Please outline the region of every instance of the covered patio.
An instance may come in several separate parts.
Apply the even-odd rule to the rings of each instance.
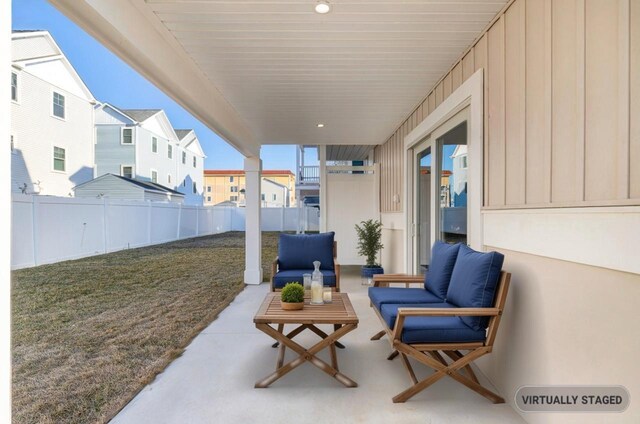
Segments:
[[[245,291],[177,360],[118,415],[115,422],[160,421],[258,421],[469,422],[600,422],[602,415],[530,414],[515,411],[514,396],[521,385],[623,385],[634,396],[640,389],[637,373],[640,337],[630,337],[640,295],[640,264],[634,249],[640,234],[640,5],[636,0],[551,0],[385,1],[337,0],[329,2],[329,13],[315,13],[316,0],[236,1],[172,0],[50,0],[57,8],[245,155],[246,207]],[[360,317],[360,327],[343,339],[348,348],[340,351],[341,365],[361,386],[347,390],[308,365],[265,389],[253,389],[254,382],[268,373],[276,355],[268,337],[255,330],[251,319],[268,288],[261,281],[260,146],[271,144],[319,146],[320,231],[335,231],[341,264],[355,266],[353,223],[366,216],[383,221],[382,263],[387,273],[422,273],[429,264],[429,249],[435,241],[460,241],[479,251],[500,251],[513,278],[495,351],[479,362],[480,373],[503,395],[508,405],[494,405],[446,378],[405,404],[391,404],[391,396],[406,385],[407,377],[400,364],[385,360],[390,345],[368,340],[378,327],[358,278],[353,274],[343,283]],[[371,146],[364,165],[328,163],[329,146]],[[623,422],[638,422],[640,409],[634,401],[620,417]],[[371,193],[366,199],[330,190],[333,178],[336,187],[349,187],[349,193]],[[369,178],[365,191],[358,185]]]
[[[255,328],[251,320],[268,290],[268,285],[248,286],[217,319],[193,340],[181,357],[177,359],[153,382],[142,391],[113,419],[114,423],[163,422],[270,422],[331,423],[360,422],[369,423],[412,422],[498,423],[523,423],[522,418],[507,404],[495,405],[450,379],[444,379],[406,404],[392,404],[389,396],[407,388],[409,380],[398,358],[387,362],[390,346],[386,339],[371,342],[370,336],[381,329],[380,323],[371,310],[366,286],[361,286],[358,267],[347,267],[343,272],[343,291],[348,293],[360,321],[357,330],[342,338],[347,348],[338,351],[341,371],[358,383],[358,388],[346,388],[311,365],[304,364],[266,389],[252,389],[255,382],[273,371],[277,350],[271,347],[273,340]],[[315,343],[319,338],[307,330],[295,339],[305,344]],[[428,370],[417,368],[421,378]],[[286,360],[294,359],[289,349]],[[327,360],[326,350],[321,356]]]

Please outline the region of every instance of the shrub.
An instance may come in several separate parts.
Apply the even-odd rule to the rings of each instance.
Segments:
[[[292,283],[287,283],[281,292],[281,301],[285,303],[299,303],[304,301],[304,288],[300,283],[296,282],[290,282]]]

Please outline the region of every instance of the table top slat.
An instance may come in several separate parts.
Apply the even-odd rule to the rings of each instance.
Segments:
[[[346,293],[339,293],[333,292],[332,304],[312,305],[309,298],[305,298],[305,304],[303,310],[289,311],[281,309],[280,293],[268,293],[254,317],[254,323],[303,324],[357,324],[359,320]]]

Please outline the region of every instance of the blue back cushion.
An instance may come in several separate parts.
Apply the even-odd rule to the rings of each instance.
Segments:
[[[278,251],[279,269],[284,270],[302,269],[310,270],[314,269],[313,262],[317,260],[321,262],[320,270],[334,270],[334,265],[333,254],[334,232],[330,232],[319,234],[280,234]]]
[[[458,253],[461,243],[451,245],[441,241],[436,241],[433,246],[432,250],[431,261],[428,271],[425,275],[425,288],[440,298],[445,300]]]
[[[447,302],[451,303],[459,307],[489,307],[493,306],[496,287],[499,280],[504,259],[504,255],[497,252],[478,252],[465,245],[461,245],[451,278],[446,298]],[[469,326],[475,330],[485,329],[488,323],[488,317],[466,317],[459,317]]]

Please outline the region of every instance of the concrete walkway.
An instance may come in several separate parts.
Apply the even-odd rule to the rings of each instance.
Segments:
[[[508,405],[493,405],[487,400],[447,377],[403,404],[393,404],[390,398],[411,385],[400,360],[389,361],[385,359],[391,349],[385,337],[378,341],[369,341],[370,337],[382,327],[369,305],[366,287],[361,286],[356,268],[348,269],[342,283],[343,291],[348,293],[360,320],[358,328],[341,339],[348,348],[337,351],[341,371],[359,384],[358,388],[346,388],[310,364],[304,364],[266,389],[254,389],[254,383],[274,371],[277,351],[271,347],[273,340],[255,328],[252,319],[269,288],[267,284],[248,286],[218,318],[193,340],[184,353],[136,397],[114,418],[113,423],[290,423],[474,423],[523,423],[521,417]],[[296,337],[296,341],[308,346],[317,341],[317,337],[308,331]],[[426,367],[416,365],[419,379],[431,372]],[[329,361],[326,351],[319,355]],[[289,350],[286,361],[294,356]]]

